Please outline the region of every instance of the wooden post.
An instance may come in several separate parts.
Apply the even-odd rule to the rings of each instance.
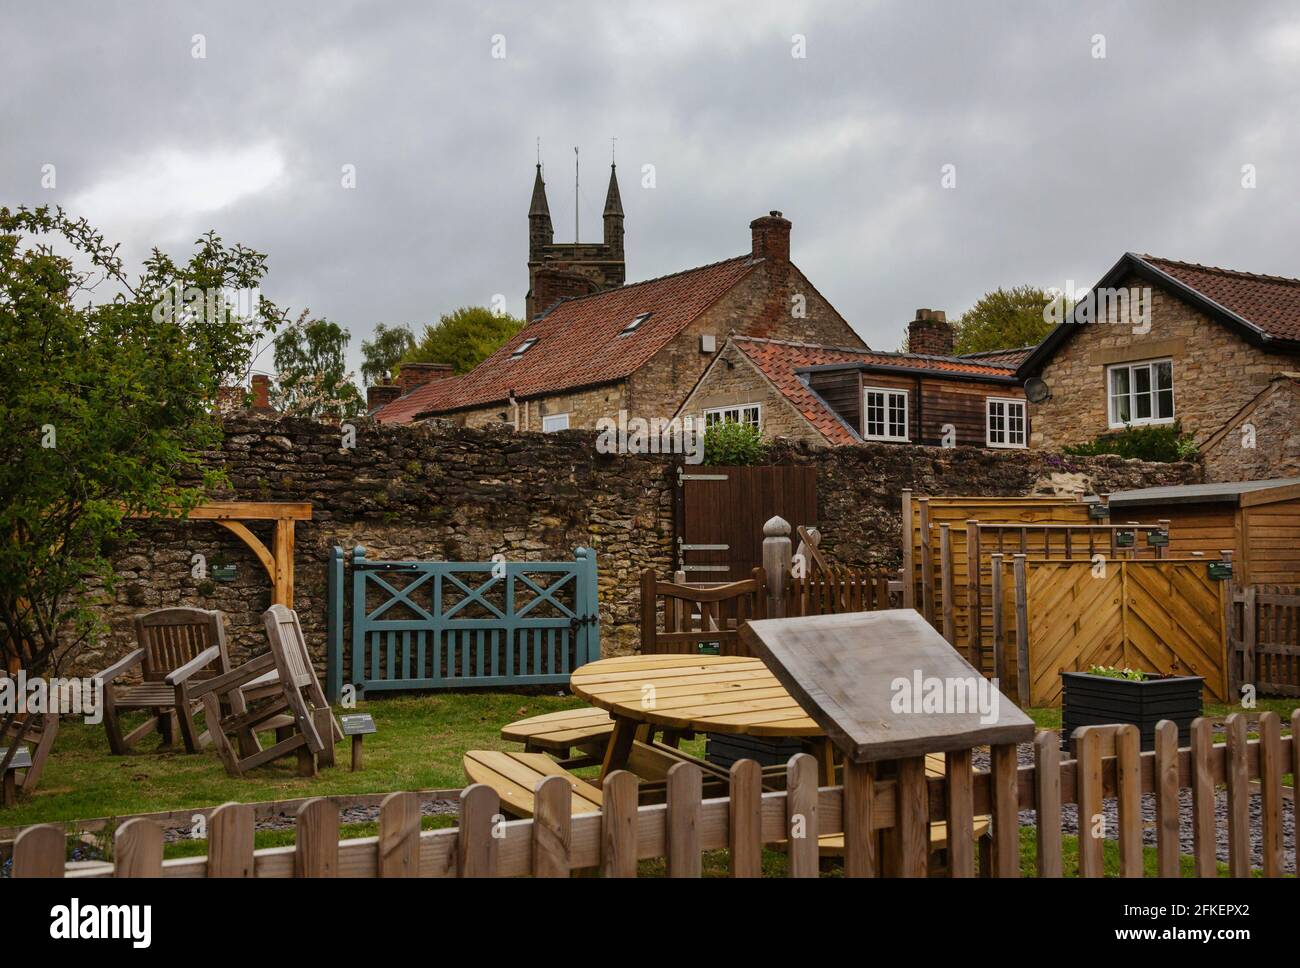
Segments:
[[[992,673],[1002,687],[1005,683],[1004,614],[1003,570],[1003,553],[992,553],[991,557],[992,647],[993,652]],[[977,667],[982,674],[984,669]]]
[[[934,622],[934,586],[933,551],[931,543],[928,498],[918,498],[920,522],[920,547],[922,558],[921,566],[922,578],[922,614],[933,626]]]
[[[982,600],[980,576],[980,560],[981,554],[978,519],[969,519],[966,524],[967,580],[967,643],[968,661],[978,670],[982,668],[981,646],[982,632]]]
[[[1156,557],[1160,559],[1166,558],[1169,553],[1169,545],[1157,546],[1156,553]],[[1168,535],[1171,523],[1171,519],[1158,519],[1157,522],[1161,529]]]
[[[363,767],[363,734],[355,734],[352,736],[351,757],[351,772],[355,772],[360,771]]]
[[[954,584],[953,567],[949,524],[943,522],[940,526],[940,552],[942,608],[942,630],[944,637],[950,645],[955,645]]]
[[[901,493],[903,584],[903,608],[915,608],[915,585],[916,579],[914,565],[912,489],[903,489]]]
[[[1256,609],[1256,589],[1254,585],[1245,585],[1243,592],[1243,627],[1241,661],[1240,659],[1241,678],[1234,695],[1227,697],[1231,702],[1240,701],[1240,687],[1248,683],[1253,684],[1257,682],[1256,658],[1257,632]],[[1232,659],[1230,655],[1229,660],[1230,666]]]
[[[1026,554],[1015,554],[1013,564],[1015,584],[1017,671],[1017,701],[1020,706],[1025,707],[1031,704],[1029,657],[1029,634],[1027,614],[1027,591]]]
[[[767,587],[767,617],[772,618],[783,618],[786,614],[784,598],[787,584],[791,571],[792,543],[790,538],[791,526],[781,517],[775,516],[765,523],[762,557]]]

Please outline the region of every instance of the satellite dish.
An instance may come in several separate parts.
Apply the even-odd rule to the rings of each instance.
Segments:
[[[1028,401],[1036,404],[1044,402],[1051,398],[1050,388],[1042,379],[1035,377],[1027,380],[1024,385],[1024,391]]]

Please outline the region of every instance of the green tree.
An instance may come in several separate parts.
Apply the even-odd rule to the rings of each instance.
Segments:
[[[304,310],[294,324],[277,335],[274,342],[274,354],[277,377],[276,406],[282,411],[303,417],[351,419],[363,409],[360,393],[346,368],[345,353],[350,336],[347,330],[330,320],[309,318],[309,311]]]
[[[402,358],[416,347],[414,337],[408,326],[401,325],[390,327],[381,322],[376,325],[372,340],[363,341],[361,345],[363,361],[360,373],[365,386],[388,382]]]
[[[985,294],[954,323],[955,335],[955,351],[957,355],[1003,349],[1012,349],[1037,344],[1053,327],[1044,317],[1044,309],[1053,302],[1053,296],[1041,289],[1026,284],[1008,290],[1000,288]]]
[[[114,542],[130,539],[129,520],[137,514],[180,515],[194,505],[220,476],[204,467],[201,453],[220,444],[220,429],[214,411],[220,385],[245,376],[257,341],[280,322],[282,314],[256,291],[266,270],[265,256],[242,246],[227,247],[213,232],[201,237],[188,260],[178,263],[155,248],[137,277],[129,277],[115,250],[84,219],[72,220],[60,209],[0,208],[0,392],[0,610],[0,656],[10,670],[25,668],[31,676],[54,672],[100,628],[93,605],[113,590],[109,554]],[[234,306],[233,294],[253,293],[244,313]],[[46,239],[76,254],[62,256]]]
[[[402,362],[437,363],[451,364],[455,373],[462,374],[470,371],[519,331],[524,321],[505,314],[497,314],[484,307],[460,307],[452,313],[443,314],[437,324],[428,325],[415,348],[402,358]]]

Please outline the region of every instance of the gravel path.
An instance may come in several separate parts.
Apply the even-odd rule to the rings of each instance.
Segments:
[[[354,806],[340,811],[340,825],[364,823],[378,820],[380,808],[376,806]],[[257,821],[254,828],[258,831],[268,831],[291,830],[296,827],[296,819],[293,814],[281,813]],[[457,815],[459,807],[457,801],[441,799],[421,803],[421,816]],[[164,842],[179,842],[190,838],[190,827],[173,827],[164,829]]]
[[[1283,869],[1288,873],[1296,874],[1295,857],[1296,830],[1294,800],[1284,796],[1281,805],[1283,837]],[[1262,796],[1257,793],[1249,797],[1251,844],[1251,867],[1262,867]],[[1216,853],[1219,862],[1228,863],[1227,797],[1226,790],[1218,790],[1215,797]],[[1192,855],[1194,843],[1192,824],[1192,796],[1190,790],[1180,790],[1179,834],[1181,854]],[[1142,796],[1143,842],[1145,846],[1156,847],[1156,795],[1147,793]],[[1076,804],[1062,805],[1062,829],[1065,834],[1078,835],[1078,814]],[[1112,798],[1102,802],[1106,831],[1118,831],[1118,802]],[[1021,766],[1034,766],[1033,744],[1019,744],[1018,761]],[[977,749],[971,755],[975,770],[987,770],[990,764],[987,751]],[[1037,823],[1034,810],[1020,811],[1021,826],[1033,826]],[[1111,840],[1116,840],[1116,836],[1107,836]]]

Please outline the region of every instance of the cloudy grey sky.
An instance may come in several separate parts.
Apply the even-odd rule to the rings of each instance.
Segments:
[[[1126,250],[1269,273],[1300,276],[1300,124],[1300,5],[1277,2],[1034,2],[638,3],[42,2],[0,0],[0,36],[7,62],[0,90],[0,205],[57,203],[94,221],[135,262],[154,244],[179,255],[208,227],[270,255],[266,293],[281,304],[332,318],[352,330],[352,358],[377,321],[423,325],[449,309],[504,294],[517,315],[526,289],[527,212],[537,140],[540,136],[558,242],[572,238],[573,145],[583,148],[582,233],[598,238],[611,137],[617,137],[630,282],[747,251],[749,219],[776,208],[793,220],[793,258],[872,346],[893,350],[916,306],[960,312],[989,288],[1027,282],[1049,287],[1092,283]],[[356,189],[341,187],[342,165],[356,165]],[[42,165],[55,165],[56,187],[42,188]],[[956,188],[941,187],[943,165],[955,165]],[[1243,188],[1243,165],[1254,165],[1257,188]],[[655,165],[655,188],[642,187],[642,166]],[[792,57],[793,35],[804,36],[806,57]],[[505,57],[493,58],[493,35],[504,36]],[[192,56],[201,33],[207,56]]]

